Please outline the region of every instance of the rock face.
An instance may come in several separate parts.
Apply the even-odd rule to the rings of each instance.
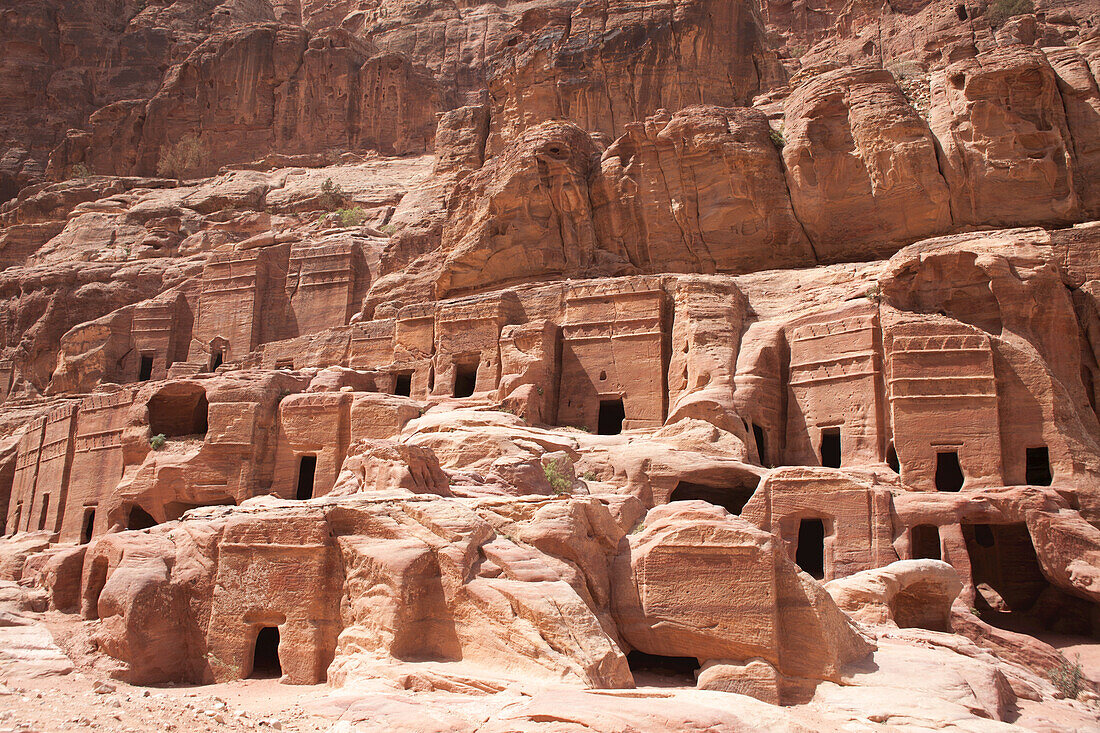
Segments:
[[[1100,634],[1100,229],[1100,48],[1093,6],[1071,0],[1025,13],[1023,4],[894,3],[889,7],[752,1],[423,3],[35,0],[0,10],[0,576],[0,629],[25,651],[0,650],[0,678],[45,649],[47,674],[109,674],[129,684],[210,683],[273,675],[290,684],[339,687],[340,728],[465,731],[843,729],[875,722],[922,727],[1084,729],[1100,726],[1090,654],[1078,669],[1051,644],[1088,644]]]
[[[935,143],[925,121],[911,107],[892,76],[882,68],[858,67],[823,73],[797,88],[785,106],[783,121],[783,153],[794,207],[821,260],[830,262],[853,259],[866,254],[888,253],[891,242],[908,242],[945,231],[953,224],[947,186],[938,167]]]

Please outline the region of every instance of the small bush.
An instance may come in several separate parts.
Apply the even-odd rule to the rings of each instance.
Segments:
[[[206,151],[200,140],[194,135],[188,135],[171,145],[163,146],[160,151],[160,156],[156,168],[158,175],[177,178],[194,177],[199,175],[203,166],[206,156]]]
[[[991,27],[995,29],[1001,27],[1011,17],[1035,12],[1032,0],[994,0],[989,6],[986,12],[986,17]]]
[[[785,145],[785,139],[782,131],[771,129],[769,132],[769,137],[773,145],[775,146],[777,150],[782,151]]]
[[[599,481],[598,476],[594,470],[589,470],[582,473],[582,478],[586,481]]]
[[[92,175],[88,166],[85,163],[79,162],[74,164],[70,168],[70,177],[76,179],[84,179],[89,177]]]
[[[321,193],[319,197],[319,201],[320,205],[323,209],[331,211],[339,209],[346,203],[346,197],[339,185],[333,183],[332,178],[326,178],[321,186]]]
[[[166,434],[161,433],[151,437],[149,441],[150,447],[154,450],[159,450],[164,447],[167,442]]]
[[[543,465],[544,474],[550,485],[555,495],[562,495],[570,493],[572,487],[572,483],[569,479],[565,471],[556,460]]]
[[[397,229],[396,225],[390,224],[385,224],[377,228],[379,231],[386,234],[393,234]]]
[[[1049,677],[1056,688],[1069,699],[1076,699],[1081,692],[1085,689],[1083,668],[1080,663],[1080,655],[1077,655],[1074,663],[1066,660],[1058,666],[1048,670]]]
[[[366,218],[366,212],[360,207],[346,208],[338,209],[336,212],[343,227],[350,227],[362,225]]]

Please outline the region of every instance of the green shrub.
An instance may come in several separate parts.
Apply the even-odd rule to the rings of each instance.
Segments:
[[[336,212],[343,227],[350,227],[362,225],[366,218],[366,212],[360,207],[352,208],[340,208]]]
[[[769,133],[769,137],[772,143],[776,148],[777,150],[782,151],[785,145],[785,138],[781,130],[770,129]]]
[[[393,234],[397,229],[396,225],[390,224],[385,224],[377,228],[379,231],[386,234]]]
[[[154,450],[159,450],[164,447],[167,442],[167,438],[165,434],[161,433],[151,437],[149,441],[150,447]]]
[[[559,465],[558,461],[552,461],[543,465],[544,474],[552,489],[555,495],[562,495],[570,493],[572,487],[572,483],[568,477],[566,471]]]
[[[597,473],[593,470],[589,470],[582,473],[582,478],[586,481],[598,481],[599,479]]]
[[[89,177],[92,175],[88,166],[82,162],[74,163],[70,168],[70,177],[76,179],[84,179]]]
[[[332,178],[326,178],[321,186],[321,193],[319,197],[319,201],[320,205],[323,209],[331,211],[339,209],[346,203],[346,197],[339,185],[333,183]]]
[[[1080,663],[1080,655],[1078,654],[1074,663],[1065,660],[1062,664],[1048,670],[1049,677],[1056,688],[1069,699],[1076,699],[1085,688],[1083,668]]]
[[[177,178],[194,177],[200,175],[207,154],[205,148],[196,135],[186,135],[174,144],[163,146],[160,150],[160,155],[156,169],[158,175]]]
[[[1035,12],[1032,0],[994,0],[987,8],[986,17],[991,27],[995,29],[1001,27],[1011,17]]]

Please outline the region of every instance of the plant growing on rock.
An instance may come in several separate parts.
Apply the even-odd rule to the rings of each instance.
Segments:
[[[995,0],[989,6],[986,16],[991,28],[1000,28],[1013,16],[1028,14],[1034,12],[1033,0]]]
[[[207,154],[202,142],[194,135],[186,135],[174,144],[163,146],[160,150],[160,154],[156,169],[158,175],[180,179],[199,175]]]
[[[551,461],[543,465],[544,474],[552,489],[555,495],[565,495],[571,492],[572,484],[567,474],[558,461]]]
[[[1085,688],[1083,668],[1080,663],[1080,655],[1078,654],[1074,662],[1065,659],[1062,664],[1048,670],[1048,676],[1056,688],[1068,699],[1076,699]]]
[[[322,209],[331,211],[340,210],[347,200],[346,196],[338,184],[334,184],[331,178],[326,178],[321,185],[321,193],[319,197],[319,203]]]
[[[166,435],[162,433],[158,433],[150,438],[149,442],[150,446],[153,450],[160,450],[166,445],[167,441]]]
[[[70,168],[70,177],[76,179],[84,179],[91,176],[91,172],[88,166],[82,162],[74,163]]]
[[[785,145],[785,138],[782,130],[771,129],[769,132],[769,138],[778,151],[782,151]]]
[[[337,210],[336,213],[343,227],[350,227],[362,225],[366,218],[366,214],[362,207],[355,207],[351,208],[342,208]]]

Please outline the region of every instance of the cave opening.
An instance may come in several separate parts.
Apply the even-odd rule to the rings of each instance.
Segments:
[[[315,455],[302,455],[299,461],[296,494],[296,499],[301,500],[307,500],[313,498],[317,458]]]
[[[453,391],[453,396],[457,398],[463,398],[472,396],[476,387],[478,363],[466,363],[456,362],[454,365],[455,373]]]
[[[900,474],[900,463],[894,444],[890,443],[887,451],[886,462],[889,468],[896,473]]]
[[[910,539],[911,555],[913,559],[928,559],[941,560],[941,547],[939,529],[936,525],[923,524],[914,526],[910,531]]]
[[[766,439],[764,429],[759,425],[753,422],[752,429],[760,463],[763,467],[769,467],[768,456],[766,445]]]
[[[85,508],[81,531],[80,544],[88,544],[91,540],[93,536],[96,511],[94,506]]]
[[[600,400],[597,424],[597,433],[601,435],[614,435],[621,434],[625,417],[624,403],[620,398],[616,400]]]
[[[129,530],[141,530],[150,528],[156,526],[158,523],[155,518],[139,505],[133,505],[129,510],[126,527]]]
[[[819,450],[820,459],[822,467],[841,468],[841,432],[839,428],[826,428],[821,431]]]
[[[825,530],[824,521],[819,518],[804,518],[799,522],[798,536],[796,548],[796,565],[816,579],[820,580],[824,578],[824,548]]]
[[[138,381],[148,381],[151,379],[154,362],[154,356],[151,354],[142,354],[140,358]]]
[[[700,667],[698,659],[691,657],[675,657],[656,655],[635,650],[627,653],[627,661],[637,686],[677,687],[696,686],[696,673]]]
[[[701,500],[715,505],[724,507],[730,514],[740,515],[744,507],[756,491],[756,484],[750,485],[728,486],[713,486],[685,481],[681,481],[671,493],[669,501]]]
[[[196,435],[205,435],[208,429],[208,402],[204,390],[201,387],[185,391],[165,390],[153,396],[148,403],[149,424],[152,435],[162,434],[168,437],[178,437]]]
[[[407,397],[411,396],[412,372],[403,372],[395,375],[394,388],[394,394],[398,396],[403,396]]]
[[[279,651],[280,637],[278,627],[274,626],[263,626],[258,631],[254,644],[252,671],[249,677],[254,678],[269,678],[280,677],[282,673]]]
[[[1056,588],[1044,576],[1027,526],[1023,522],[1008,524],[963,524],[962,528],[975,591],[974,606],[979,616],[989,624],[1011,631],[1033,635],[1049,632],[1092,637],[1099,630],[1094,626],[1091,604]]]
[[[965,478],[961,468],[957,451],[937,452],[935,483],[937,491],[944,492],[959,492],[965,483]]]
[[[1052,482],[1052,474],[1049,457],[1049,449],[1045,446],[1026,448],[1026,457],[1025,478],[1027,485],[1038,486],[1049,486]]]

